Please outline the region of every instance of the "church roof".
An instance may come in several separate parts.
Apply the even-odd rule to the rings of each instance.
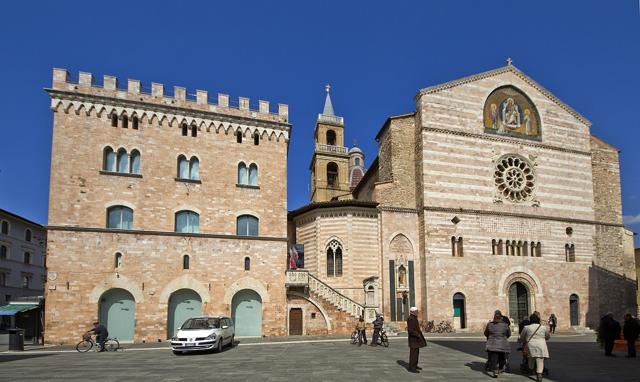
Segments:
[[[364,175],[364,171],[362,167],[358,166],[354,166],[350,171],[349,177],[349,181],[350,191],[353,191],[363,177]]]
[[[499,75],[505,73],[511,72],[533,87],[535,88],[556,104],[571,114],[580,121],[589,127],[591,126],[591,122],[587,118],[583,116],[574,109],[562,101],[530,77],[510,63],[506,64],[508,65],[499,68],[473,75],[454,80],[440,84],[421,89],[416,96],[416,100],[420,96],[426,94],[430,94],[482,79]]]
[[[377,202],[364,201],[356,200],[350,199],[352,200],[340,200],[321,202],[317,202],[309,204],[292,211],[288,212],[288,218],[289,220],[299,215],[312,210],[317,209],[344,207],[376,208],[378,204]]]
[[[361,149],[359,147],[355,146],[351,148],[350,148],[348,152],[349,154],[356,153],[363,153]]]

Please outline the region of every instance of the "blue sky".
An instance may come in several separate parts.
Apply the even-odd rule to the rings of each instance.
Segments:
[[[60,0],[55,2],[15,1],[0,4],[0,112],[0,207],[44,224],[47,218],[52,116],[47,95],[41,90],[50,84],[52,67],[65,67],[76,75],[79,70],[141,80],[147,88],[152,81],[186,87],[191,92],[199,89],[252,98],[252,103],[260,99],[289,104],[293,132],[289,153],[289,210],[309,202],[309,172],[315,119],[323,104],[325,83],[331,83],[334,108],[346,121],[346,143],[357,141],[371,163],[377,152],[374,136],[387,116],[411,111],[414,107],[413,97],[420,88],[502,66],[508,56],[513,58],[514,64],[593,122],[592,132],[620,149],[624,215],[631,227],[640,232],[640,181],[636,163],[640,163],[638,110],[640,95],[639,9],[637,0],[599,1],[448,1],[269,1],[218,2],[132,1],[86,2]]]

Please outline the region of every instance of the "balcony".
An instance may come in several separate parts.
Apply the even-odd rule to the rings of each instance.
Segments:
[[[309,282],[309,276],[308,271],[292,270],[288,270],[286,273],[286,280],[285,282],[286,286],[307,286]]]
[[[347,155],[347,148],[342,146],[336,146],[318,143],[316,143],[315,146],[315,152],[318,153],[327,153],[334,154]]]
[[[342,126],[344,125],[343,118],[343,117],[320,114],[318,116],[318,122],[323,122]]]

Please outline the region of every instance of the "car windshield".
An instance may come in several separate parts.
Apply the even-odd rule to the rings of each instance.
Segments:
[[[191,318],[184,323],[181,328],[182,330],[205,329],[216,329],[220,328],[220,318]]]

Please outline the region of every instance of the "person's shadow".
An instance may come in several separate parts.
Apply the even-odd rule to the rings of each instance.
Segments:
[[[485,373],[486,371],[486,364],[485,362],[473,361],[474,362],[469,362],[464,365],[468,367],[472,370],[481,372]]]

